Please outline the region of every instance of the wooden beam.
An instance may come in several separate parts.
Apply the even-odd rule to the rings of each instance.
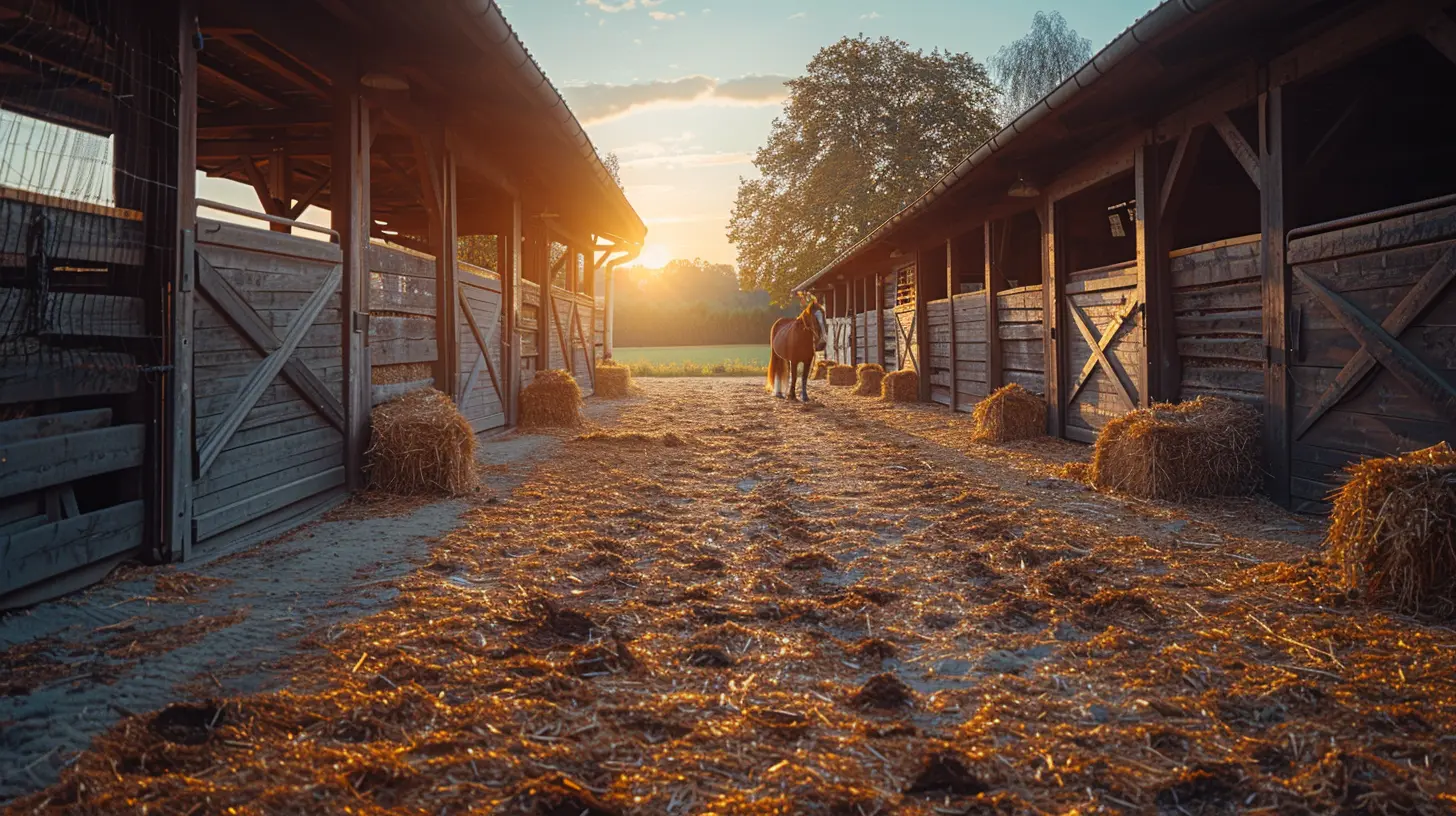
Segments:
[[[279,146],[272,151],[269,161],[268,188],[269,194],[275,203],[276,210],[273,214],[286,218],[291,210],[291,168],[286,148]],[[269,223],[270,231],[291,234],[292,228],[287,224]]]
[[[955,307],[956,283],[959,260],[955,245],[955,237],[945,240],[946,261],[945,270],[947,289],[947,307],[950,335],[949,363],[950,373],[950,408],[952,412],[958,412],[958,386],[957,365],[958,361]]]
[[[50,488],[97,475],[138,467],[142,464],[146,428],[139,423],[83,431],[51,438],[27,440],[0,446],[0,461],[7,465],[0,473],[0,499]]]
[[[167,452],[162,464],[167,477],[164,483],[167,494],[162,503],[166,513],[160,525],[164,539],[161,550],[177,562],[190,559],[192,545],[194,432],[193,352],[195,265],[196,185],[198,109],[196,50],[193,43],[196,30],[196,0],[180,0],[175,31],[178,51],[178,127],[175,139],[176,211],[168,227],[178,238],[178,252],[164,271],[171,285],[169,356],[173,369],[166,379]]]
[[[925,262],[927,253],[923,251],[916,251],[916,272],[914,332],[919,388],[919,398],[921,402],[931,402],[931,395],[929,339],[926,293],[929,271]]]
[[[521,284],[522,214],[520,199],[513,196],[509,223],[498,233],[497,240],[499,273],[501,282],[501,334],[500,358],[502,362],[502,387],[501,396],[508,426],[514,426],[518,419],[518,407],[521,372],[521,351],[517,332]]]
[[[367,347],[367,326],[364,318],[368,313],[369,276],[367,251],[372,222],[370,195],[370,148],[373,130],[368,107],[354,86],[339,88],[333,101],[334,114],[330,208],[332,228],[339,233],[343,273],[339,304],[344,325],[343,348],[345,427],[345,467],[348,489],[353,490],[363,486],[364,451],[368,438],[368,424],[371,405],[371,372]]]
[[[204,64],[198,64],[199,75],[205,77],[211,81],[230,89],[250,102],[270,108],[285,108],[289,106],[276,99],[234,78],[220,70],[216,69]]]
[[[1262,182],[1258,157],[1240,132],[1225,113],[1214,117],[1212,125],[1256,187],[1260,187]]]
[[[1004,230],[1009,230],[1010,221],[988,222],[982,228],[983,279],[985,291],[985,317],[987,352],[987,388],[988,394],[1003,385],[1001,340],[999,336],[999,314],[997,293],[1001,287],[1004,274],[999,270],[1000,263],[993,263],[993,238],[998,225]]]
[[[1061,260],[1057,244],[1059,237],[1056,204],[1048,199],[1044,199],[1038,213],[1042,224],[1041,254],[1043,287],[1043,332],[1045,363],[1045,383],[1048,412],[1048,432],[1050,436],[1063,437],[1065,429],[1061,380],[1062,362],[1062,345],[1059,341],[1060,307],[1064,285],[1059,267]]]
[[[437,319],[436,324],[436,387],[446,394],[455,394],[458,386],[460,364],[459,289],[456,282],[458,273],[458,228],[457,221],[456,168],[452,154],[444,149],[442,133],[440,148],[434,155],[438,157],[438,167],[432,167],[429,174],[438,185],[439,209],[432,225],[432,240],[436,262]],[[425,157],[432,157],[428,151]]]
[[[1159,193],[1157,211],[1160,223],[1171,223],[1190,185],[1207,130],[1199,124],[1183,134],[1178,142],[1168,170],[1163,179]]]
[[[294,84],[303,90],[311,91],[317,94],[327,89],[328,84],[307,78],[286,67],[250,44],[240,36],[232,32],[214,35],[227,45],[274,74]]]
[[[242,156],[241,161],[241,166],[257,196],[265,213],[272,215],[286,217],[286,213],[279,202],[272,197],[269,182],[252,156]]]
[[[201,133],[247,129],[288,129],[320,127],[330,124],[330,115],[324,106],[308,106],[265,110],[248,107],[236,107],[199,115],[198,128]]]
[[[1267,67],[1269,87],[1280,87],[1331,70],[1363,53],[1410,34],[1418,34],[1446,4],[1446,0],[1390,0],[1386,2],[1357,6],[1361,11],[1343,22],[1307,39],[1298,46],[1272,60]]]
[[[296,201],[290,209],[287,217],[298,219],[317,198],[321,192],[329,186],[331,178],[331,172],[324,172],[316,180]]]
[[[884,296],[884,274],[878,273],[874,276],[876,312],[875,316],[876,322],[876,336],[878,345],[877,362],[883,366],[886,364],[887,358],[884,328],[885,309]]]
[[[0,536],[0,595],[121,554],[138,550],[144,543],[145,502],[133,501],[82,515],[52,522],[26,531]]]
[[[1261,96],[1258,105],[1260,147],[1262,248],[1261,275],[1263,332],[1266,351],[1263,438],[1267,492],[1274,501],[1287,506],[1290,500],[1290,406],[1286,351],[1288,347],[1287,321],[1286,222],[1285,130],[1283,88],[1274,86]]]
[[[1156,203],[1169,185],[1163,179],[1157,144],[1149,144],[1139,149],[1136,158],[1135,181],[1136,217],[1135,232],[1138,282],[1137,303],[1145,304],[1141,328],[1143,336],[1138,407],[1147,407],[1154,402],[1177,400],[1180,390],[1181,368],[1174,315],[1172,272],[1167,250],[1168,232],[1164,225],[1160,206]],[[1192,176],[1192,167],[1187,167],[1186,173]]]

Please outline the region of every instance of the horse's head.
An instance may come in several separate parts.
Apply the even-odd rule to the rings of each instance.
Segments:
[[[806,306],[799,316],[798,321],[812,333],[815,352],[821,352],[825,350],[827,343],[827,324],[824,309],[816,298],[811,295],[806,298]]]

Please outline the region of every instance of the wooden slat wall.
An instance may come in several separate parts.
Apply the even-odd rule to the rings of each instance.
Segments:
[[[827,318],[826,323],[829,334],[826,344],[825,354],[826,358],[838,363],[848,364],[851,359],[850,331],[851,327],[849,318]]]
[[[1342,369],[1361,348],[1360,343],[1296,275],[1289,283],[1291,342],[1297,345],[1289,366],[1293,406],[1291,420],[1291,494],[1296,510],[1326,513],[1328,493],[1339,485],[1340,467],[1359,458],[1389,456],[1456,439],[1456,411],[1418,393],[1379,365],[1300,435],[1305,418]],[[1452,261],[1447,253],[1456,253],[1456,209],[1450,207],[1290,241],[1289,264],[1316,279],[1375,323],[1384,322],[1424,276]],[[1456,384],[1456,284],[1447,283],[1395,339],[1447,385]]]
[[[1017,383],[1031,392],[1042,395],[1046,394],[1044,341],[1043,332],[1044,311],[1042,285],[999,291],[996,296],[998,313],[998,335],[1000,339],[1002,379],[1006,383]]]
[[[437,358],[436,329],[435,259],[430,256],[372,243],[367,250],[370,282],[369,303],[369,341],[370,363],[373,368],[434,362]]]
[[[271,383],[209,469],[194,483],[193,506],[197,545],[216,546],[285,529],[342,496],[345,481],[342,433],[281,378]],[[198,232],[198,251],[281,336],[304,301],[323,284],[340,260],[339,246],[294,236],[201,220]],[[199,447],[237,398],[240,388],[263,358],[206,297],[198,297],[195,305],[194,406]],[[341,401],[343,324],[337,291],[329,299],[293,359],[302,360]]]
[[[1119,313],[1136,297],[1138,278],[1135,266],[1086,274],[1072,273],[1064,289],[1067,300],[1078,307],[1098,333],[1102,334]],[[1068,438],[1091,443],[1107,422],[1137,407],[1126,403],[1105,369],[1098,365],[1076,397],[1066,406],[1065,419]],[[1108,358],[1120,365],[1129,385],[1128,390],[1135,403],[1138,398],[1137,384],[1141,381],[1142,351],[1143,343],[1141,330],[1142,314],[1138,312],[1125,320],[1116,338],[1106,349]],[[1092,354],[1092,350],[1073,323],[1070,314],[1063,324],[1065,328],[1068,390]]]
[[[1193,252],[1185,250],[1173,253],[1171,261],[1175,323],[1181,367],[1180,399],[1188,400],[1202,394],[1222,396],[1262,404],[1264,396],[1264,350],[1262,330],[1261,253],[1260,235]]]
[[[539,285],[533,281],[523,279],[519,281],[521,298],[521,308],[517,323],[517,342],[520,349],[521,361],[521,387],[530,384],[538,367],[538,322],[540,311],[540,292]]]
[[[948,299],[926,302],[926,327],[929,338],[929,359],[921,375],[925,376],[928,369],[931,386],[931,401],[946,405],[950,405],[952,380],[950,350],[950,303]]]
[[[968,412],[974,410],[974,404],[988,394],[987,379],[986,297],[981,291],[954,295],[954,307],[956,350],[955,381],[958,395],[957,409]]]
[[[501,292],[499,277],[484,271],[479,274],[463,265],[457,277],[462,284],[463,294],[462,302],[470,307],[487,339],[489,358],[497,374],[502,370],[500,335]],[[473,386],[458,407],[477,433],[502,427],[506,422],[504,405],[486,367],[477,374]],[[468,322],[462,318],[460,322],[460,340],[459,381],[463,387],[468,383],[480,355],[479,346]]]
[[[589,344],[593,344],[593,306],[592,299],[582,295],[575,298],[574,304],[577,314],[576,329],[571,329],[567,340],[573,351],[573,370],[584,395],[594,394],[591,349]]]
[[[888,308],[882,311],[882,319],[884,335],[885,353],[885,366],[887,371],[897,370],[899,366],[898,339],[898,323],[893,309]]]

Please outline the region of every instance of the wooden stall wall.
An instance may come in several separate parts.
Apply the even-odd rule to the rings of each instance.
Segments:
[[[1261,236],[1254,235],[1171,252],[1170,266],[1175,327],[1181,370],[1179,399],[1186,400],[1202,395],[1215,395],[1261,404],[1264,398],[1264,348],[1262,331]]]
[[[851,331],[851,325],[850,318],[843,317],[839,318],[827,318],[826,323],[829,335],[824,353],[826,359],[843,364],[849,364],[852,358]]]
[[[520,383],[522,388],[532,382],[535,373],[540,366],[538,344],[538,323],[540,312],[540,286],[532,281],[521,279],[519,283],[521,298],[521,306],[516,329],[516,340],[520,353]]]
[[[876,312],[872,310],[858,313],[854,317],[854,342],[856,358],[860,363],[878,363],[878,356],[877,337],[874,324]]]
[[[588,296],[571,293],[563,289],[552,287],[550,318],[551,322],[550,347],[548,352],[549,364],[552,369],[566,370],[569,358],[571,371],[585,395],[593,393],[593,371],[590,358],[591,345],[587,339],[586,328],[592,321],[591,315],[593,299]]]
[[[408,392],[434,385],[431,368],[438,355],[436,345],[436,263],[432,256],[380,244],[372,244],[365,250],[369,273],[369,308],[368,345],[371,370],[372,404],[376,405]]]
[[[900,366],[900,360],[898,336],[899,325],[894,308],[887,308],[880,313],[884,340],[884,364],[887,371],[897,370]]]
[[[929,355],[925,365],[921,370],[921,376],[929,375],[931,400],[939,404],[950,405],[953,380],[951,369],[951,345],[950,302],[948,298],[927,302],[925,308]]]
[[[1292,393],[1291,440],[1291,493],[1295,510],[1326,512],[1328,494],[1339,485],[1339,469],[1358,458],[1389,456],[1456,439],[1456,245],[1456,206],[1446,206],[1371,223],[1293,238],[1289,242],[1289,375]]]
[[[343,498],[345,482],[342,393],[343,331],[339,291],[342,275],[340,246],[285,234],[199,219],[195,260],[199,293],[194,312],[193,379],[197,471],[192,489],[193,536],[197,546],[219,547],[243,539],[256,539],[287,528]]]
[[[502,322],[502,296],[499,276],[492,271],[461,262],[457,266],[458,298],[461,313],[458,370],[460,393],[456,395],[458,408],[477,434],[502,427],[507,423],[501,383],[502,363],[500,337]]]
[[[956,350],[955,363],[955,381],[957,392],[956,408],[962,411],[973,411],[975,403],[989,394],[987,379],[988,374],[987,359],[988,347],[986,333],[986,298],[984,292],[970,292],[953,296]]]
[[[1069,273],[1062,297],[1065,359],[1065,431],[1068,438],[1089,443],[1095,442],[1098,433],[1108,421],[1138,407],[1142,376],[1143,342],[1141,305],[1138,299],[1138,269],[1135,261]]]
[[[998,331],[1000,341],[1001,377],[1003,384],[1016,383],[1036,394],[1046,395],[1043,319],[1044,310],[1042,285],[1034,285],[1001,291],[996,294]]]

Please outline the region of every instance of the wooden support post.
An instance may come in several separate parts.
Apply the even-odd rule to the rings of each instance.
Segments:
[[[519,198],[513,196],[510,221],[497,236],[498,271],[501,281],[501,329],[500,333],[501,395],[507,426],[514,426],[518,420],[518,408],[521,373],[521,352],[517,331],[520,304],[522,208]]]
[[[1064,433],[1064,419],[1062,407],[1061,361],[1061,346],[1058,328],[1060,323],[1059,315],[1061,280],[1062,276],[1058,273],[1058,259],[1057,244],[1059,234],[1056,221],[1058,207],[1048,198],[1044,198],[1039,207],[1039,216],[1042,226],[1041,254],[1043,287],[1043,328],[1046,399],[1048,408],[1048,434],[1060,438]]]
[[[555,304],[552,282],[554,276],[550,256],[551,241],[548,232],[539,219],[533,225],[530,241],[533,268],[537,275],[540,303],[538,310],[537,371],[551,370],[551,352],[554,342],[552,338],[555,333]]]
[[[885,317],[884,288],[884,274],[876,274],[874,278],[876,311],[875,312],[877,347],[877,362],[883,366],[887,361],[884,327]]]
[[[192,530],[193,438],[194,410],[192,337],[195,289],[194,253],[197,104],[196,19],[196,0],[182,0],[177,5],[178,87],[178,115],[176,143],[166,147],[175,153],[176,195],[174,216],[166,225],[180,244],[168,270],[172,278],[171,372],[167,378],[165,422],[159,424],[170,433],[164,467],[167,474],[166,520],[161,526],[165,540],[161,549],[175,562],[189,559],[193,541]]]
[[[368,440],[368,425],[371,402],[371,370],[366,336],[369,286],[367,252],[371,224],[370,173],[371,116],[368,106],[360,94],[353,77],[337,84],[338,92],[333,104],[334,115],[332,168],[331,223],[340,236],[343,273],[340,291],[340,308],[345,330],[343,340],[343,389],[345,413],[345,465],[349,490],[356,490],[363,486],[364,451]]]
[[[1139,407],[1148,407],[1152,402],[1177,400],[1179,381],[1178,352],[1173,316],[1171,271],[1160,218],[1163,184],[1157,144],[1148,144],[1138,148],[1135,156],[1136,246],[1138,302],[1144,304],[1141,327],[1144,343],[1138,399]]]
[[[850,350],[850,364],[856,366],[859,362],[859,352],[857,322],[858,297],[855,288],[855,282],[851,277],[845,284],[848,307]]]
[[[456,165],[452,151],[443,144],[433,153],[439,166],[432,175],[439,180],[439,213],[431,218],[433,253],[436,257],[436,340],[435,387],[447,395],[459,394],[460,348],[459,332],[461,306],[458,286],[457,181]]]
[[[1002,285],[1001,280],[1003,273],[994,268],[993,249],[993,237],[997,222],[988,221],[983,227],[985,307],[986,345],[987,368],[986,381],[988,394],[1003,385],[1001,341],[999,335],[999,316],[998,303],[996,295]],[[1003,223],[1003,229],[1010,225],[1008,221]]]
[[[1283,88],[1276,86],[1261,94],[1258,104],[1262,242],[1262,313],[1264,342],[1266,350],[1263,446],[1265,454],[1266,489],[1273,501],[1287,506],[1290,501],[1290,411],[1287,372],[1287,277],[1285,265],[1286,239],[1286,215],[1284,109]]]
[[[928,314],[926,296],[929,273],[926,262],[927,253],[917,250],[915,260],[915,293],[914,298],[915,318],[914,316],[918,384],[919,388],[919,401],[924,402],[931,402],[930,361],[930,333],[928,329]]]
[[[275,209],[269,211],[273,214],[288,217],[291,210],[292,200],[290,196],[291,171],[288,153],[286,147],[278,147],[273,149],[269,159],[268,194],[275,203]],[[291,233],[291,226],[277,223],[270,223],[270,230],[276,232]]]
[[[958,360],[955,297],[957,285],[957,274],[960,261],[954,237],[947,239],[945,243],[946,259],[945,267],[950,344],[949,352],[950,390],[950,409],[954,412],[959,411],[958,384]]]

